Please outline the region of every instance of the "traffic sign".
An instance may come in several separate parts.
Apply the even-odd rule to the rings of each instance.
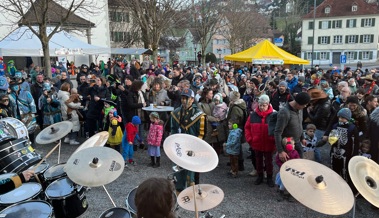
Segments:
[[[340,58],[340,62],[341,64],[345,64],[346,62],[346,55],[341,55]]]

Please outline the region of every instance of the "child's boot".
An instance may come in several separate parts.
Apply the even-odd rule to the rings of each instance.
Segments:
[[[153,156],[151,156],[151,164],[150,162],[149,166],[154,167],[155,167],[155,157]]]
[[[155,168],[160,167],[160,157],[156,157],[156,163],[153,167]]]
[[[267,185],[270,187],[274,187],[275,186],[273,181],[272,178],[272,174],[267,174]]]
[[[257,178],[254,183],[256,185],[260,185],[263,181],[263,173],[259,173]]]

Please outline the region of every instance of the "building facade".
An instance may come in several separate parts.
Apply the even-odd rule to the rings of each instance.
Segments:
[[[302,35],[301,54],[302,58],[312,61],[314,65],[321,65],[340,64],[340,59],[341,55],[346,55],[346,64],[353,64],[359,61],[365,63],[376,62],[378,58],[379,23],[379,13],[377,4],[369,3],[363,0],[326,0],[316,8],[316,13],[315,20],[313,20],[313,10],[303,18],[302,25]],[[312,43],[314,46],[314,52],[312,56]]]

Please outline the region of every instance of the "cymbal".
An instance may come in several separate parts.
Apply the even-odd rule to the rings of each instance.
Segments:
[[[191,171],[198,172],[208,172],[212,170],[217,166],[219,161],[218,156],[214,149],[206,142],[203,140],[194,136],[187,134],[175,134],[166,138],[163,144],[164,150],[167,155],[171,161],[183,168]]]
[[[113,149],[106,147],[93,147],[91,148],[87,148],[72,154],[66,164],[64,169],[70,179],[75,183],[84,186],[91,187],[95,187],[105,185],[115,180],[122,174],[124,167],[124,162],[123,158],[120,153]]]
[[[198,212],[199,211],[204,211],[209,210],[215,207],[221,203],[224,197],[224,193],[219,187],[209,184],[200,184],[195,186],[196,204]],[[186,210],[193,211],[195,211],[194,202],[194,197],[193,186],[189,187],[184,190],[179,194],[177,199],[179,206]],[[200,195],[199,192],[199,186],[200,188]]]
[[[369,202],[379,208],[379,165],[372,160],[362,156],[355,156],[350,159],[348,166],[349,173],[352,181],[355,186],[361,195]]]
[[[347,213],[353,207],[354,201],[354,195],[345,180],[334,171],[327,167],[314,161],[303,159],[294,159],[286,162],[281,166],[280,171],[281,180],[289,193],[298,201],[307,207],[318,212],[329,215],[339,215]]]
[[[88,139],[77,148],[74,152],[75,153],[84,149],[94,147],[103,147],[106,143],[109,137],[109,133],[107,131],[103,131],[94,135]]]
[[[73,127],[73,124],[69,121],[61,121],[63,122],[56,123],[49,126],[42,130],[37,136],[35,140],[38,144],[49,144],[61,139],[69,133],[70,133]]]

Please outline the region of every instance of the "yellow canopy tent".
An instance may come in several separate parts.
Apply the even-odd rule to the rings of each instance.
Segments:
[[[227,60],[245,62],[251,62],[254,64],[273,64],[277,65],[288,64],[300,64],[309,65],[309,60],[304,60],[287,52],[273,44],[268,40],[263,40],[263,41],[252,47],[248,49],[241,52],[230,55],[225,56],[224,59]]]

